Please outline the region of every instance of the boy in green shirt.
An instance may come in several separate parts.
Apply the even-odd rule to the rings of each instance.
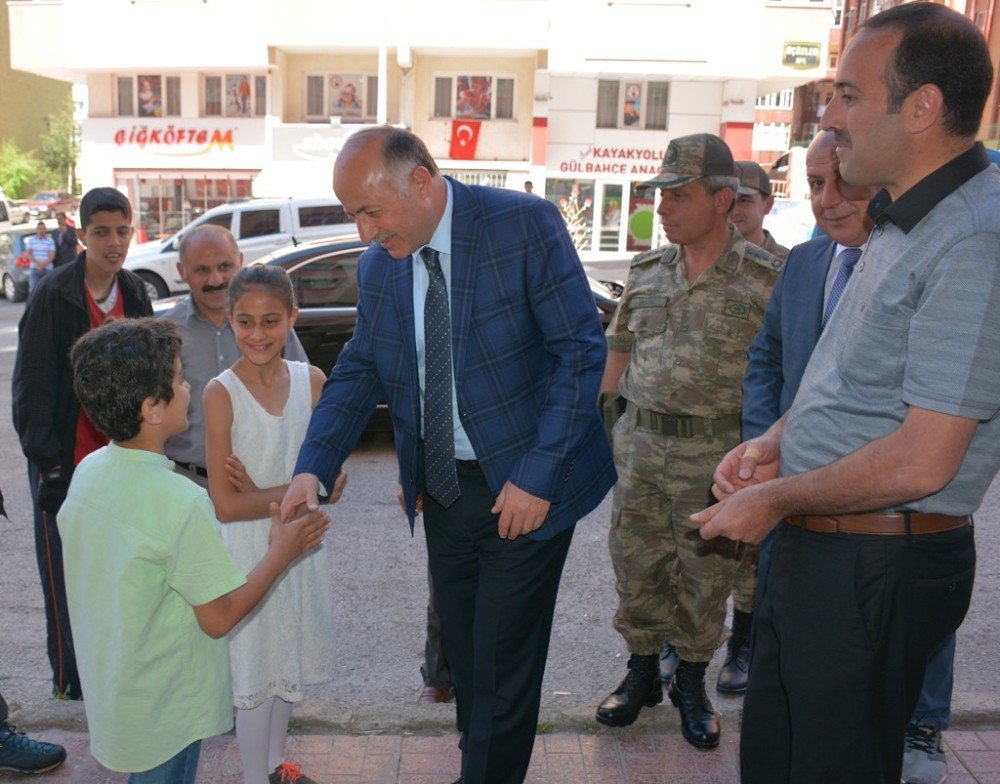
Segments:
[[[245,579],[221,541],[213,507],[205,490],[175,472],[162,447],[168,438],[186,429],[190,389],[182,374],[179,331],[171,321],[146,318],[117,320],[85,334],[71,349],[75,391],[90,420],[113,441],[85,458],[77,468],[57,521],[63,543],[70,624],[75,639],[93,757],[109,769],[131,773],[130,784],[194,784],[201,740],[227,731],[233,726],[226,633],[255,606],[293,559],[320,543],[329,521],[322,512],[311,512],[284,526],[273,511],[270,549]]]

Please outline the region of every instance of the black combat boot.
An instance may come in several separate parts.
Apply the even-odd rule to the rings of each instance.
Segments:
[[[719,718],[706,694],[704,679],[708,662],[696,663],[680,660],[668,692],[669,699],[680,710],[682,735],[690,744],[699,749],[706,750],[715,748],[719,744],[720,736]]]
[[[734,609],[732,634],[728,642],[727,655],[724,665],[719,674],[717,681],[717,690],[722,693],[731,694],[744,694],[747,688],[751,649],[751,630],[753,617],[753,613],[747,613]]]
[[[660,655],[660,670],[661,680],[665,683],[669,683],[673,677],[679,661],[679,657],[676,649],[669,641],[665,639],[663,649]]]
[[[634,722],[643,706],[652,707],[663,701],[662,683],[659,671],[657,654],[645,655],[631,654],[628,663],[629,672],[616,690],[609,695],[597,709],[596,718],[598,722],[611,726],[628,726]]]

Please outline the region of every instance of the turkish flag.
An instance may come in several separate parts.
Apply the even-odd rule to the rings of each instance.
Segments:
[[[471,160],[475,158],[475,154],[481,122],[464,120],[452,120],[452,128],[450,150],[450,158],[461,160]]]

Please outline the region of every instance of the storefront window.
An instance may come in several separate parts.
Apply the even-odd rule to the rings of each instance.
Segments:
[[[546,182],[546,198],[557,205],[566,223],[571,237],[578,251],[592,250],[593,245],[592,234],[594,215],[594,180],[566,180],[554,179]]]
[[[641,252],[652,248],[656,217],[654,209],[654,193],[652,189],[637,190],[637,183],[632,183],[630,187],[629,199],[626,249],[631,252]]]
[[[115,185],[128,195],[134,211],[137,229],[137,242],[160,240],[171,236],[208,210],[236,199],[249,198],[252,192],[252,180],[257,172],[253,171],[235,175],[213,172],[191,173],[118,172]]]
[[[623,188],[621,184],[604,184],[602,202],[599,247],[600,251],[617,251],[620,245],[621,213],[622,194]]]

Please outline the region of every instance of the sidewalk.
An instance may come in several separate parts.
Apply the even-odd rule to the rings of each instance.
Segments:
[[[677,735],[640,733],[626,729],[582,733],[562,732],[538,735],[527,784],[738,784],[738,733],[724,733],[721,747],[711,752],[698,752]],[[456,736],[308,734],[294,734],[289,739],[289,759],[302,762],[302,771],[321,784],[450,784],[458,777],[460,760]],[[1000,784],[1000,729],[964,729],[944,733],[949,769],[947,784]],[[87,734],[63,730],[39,731],[32,736],[66,745],[69,759],[61,768],[44,777],[45,782],[81,784],[122,784],[128,777],[107,772],[87,753]],[[235,739],[231,734],[206,741],[203,748],[197,784],[243,784]],[[24,777],[0,773],[0,781],[24,781]]]

